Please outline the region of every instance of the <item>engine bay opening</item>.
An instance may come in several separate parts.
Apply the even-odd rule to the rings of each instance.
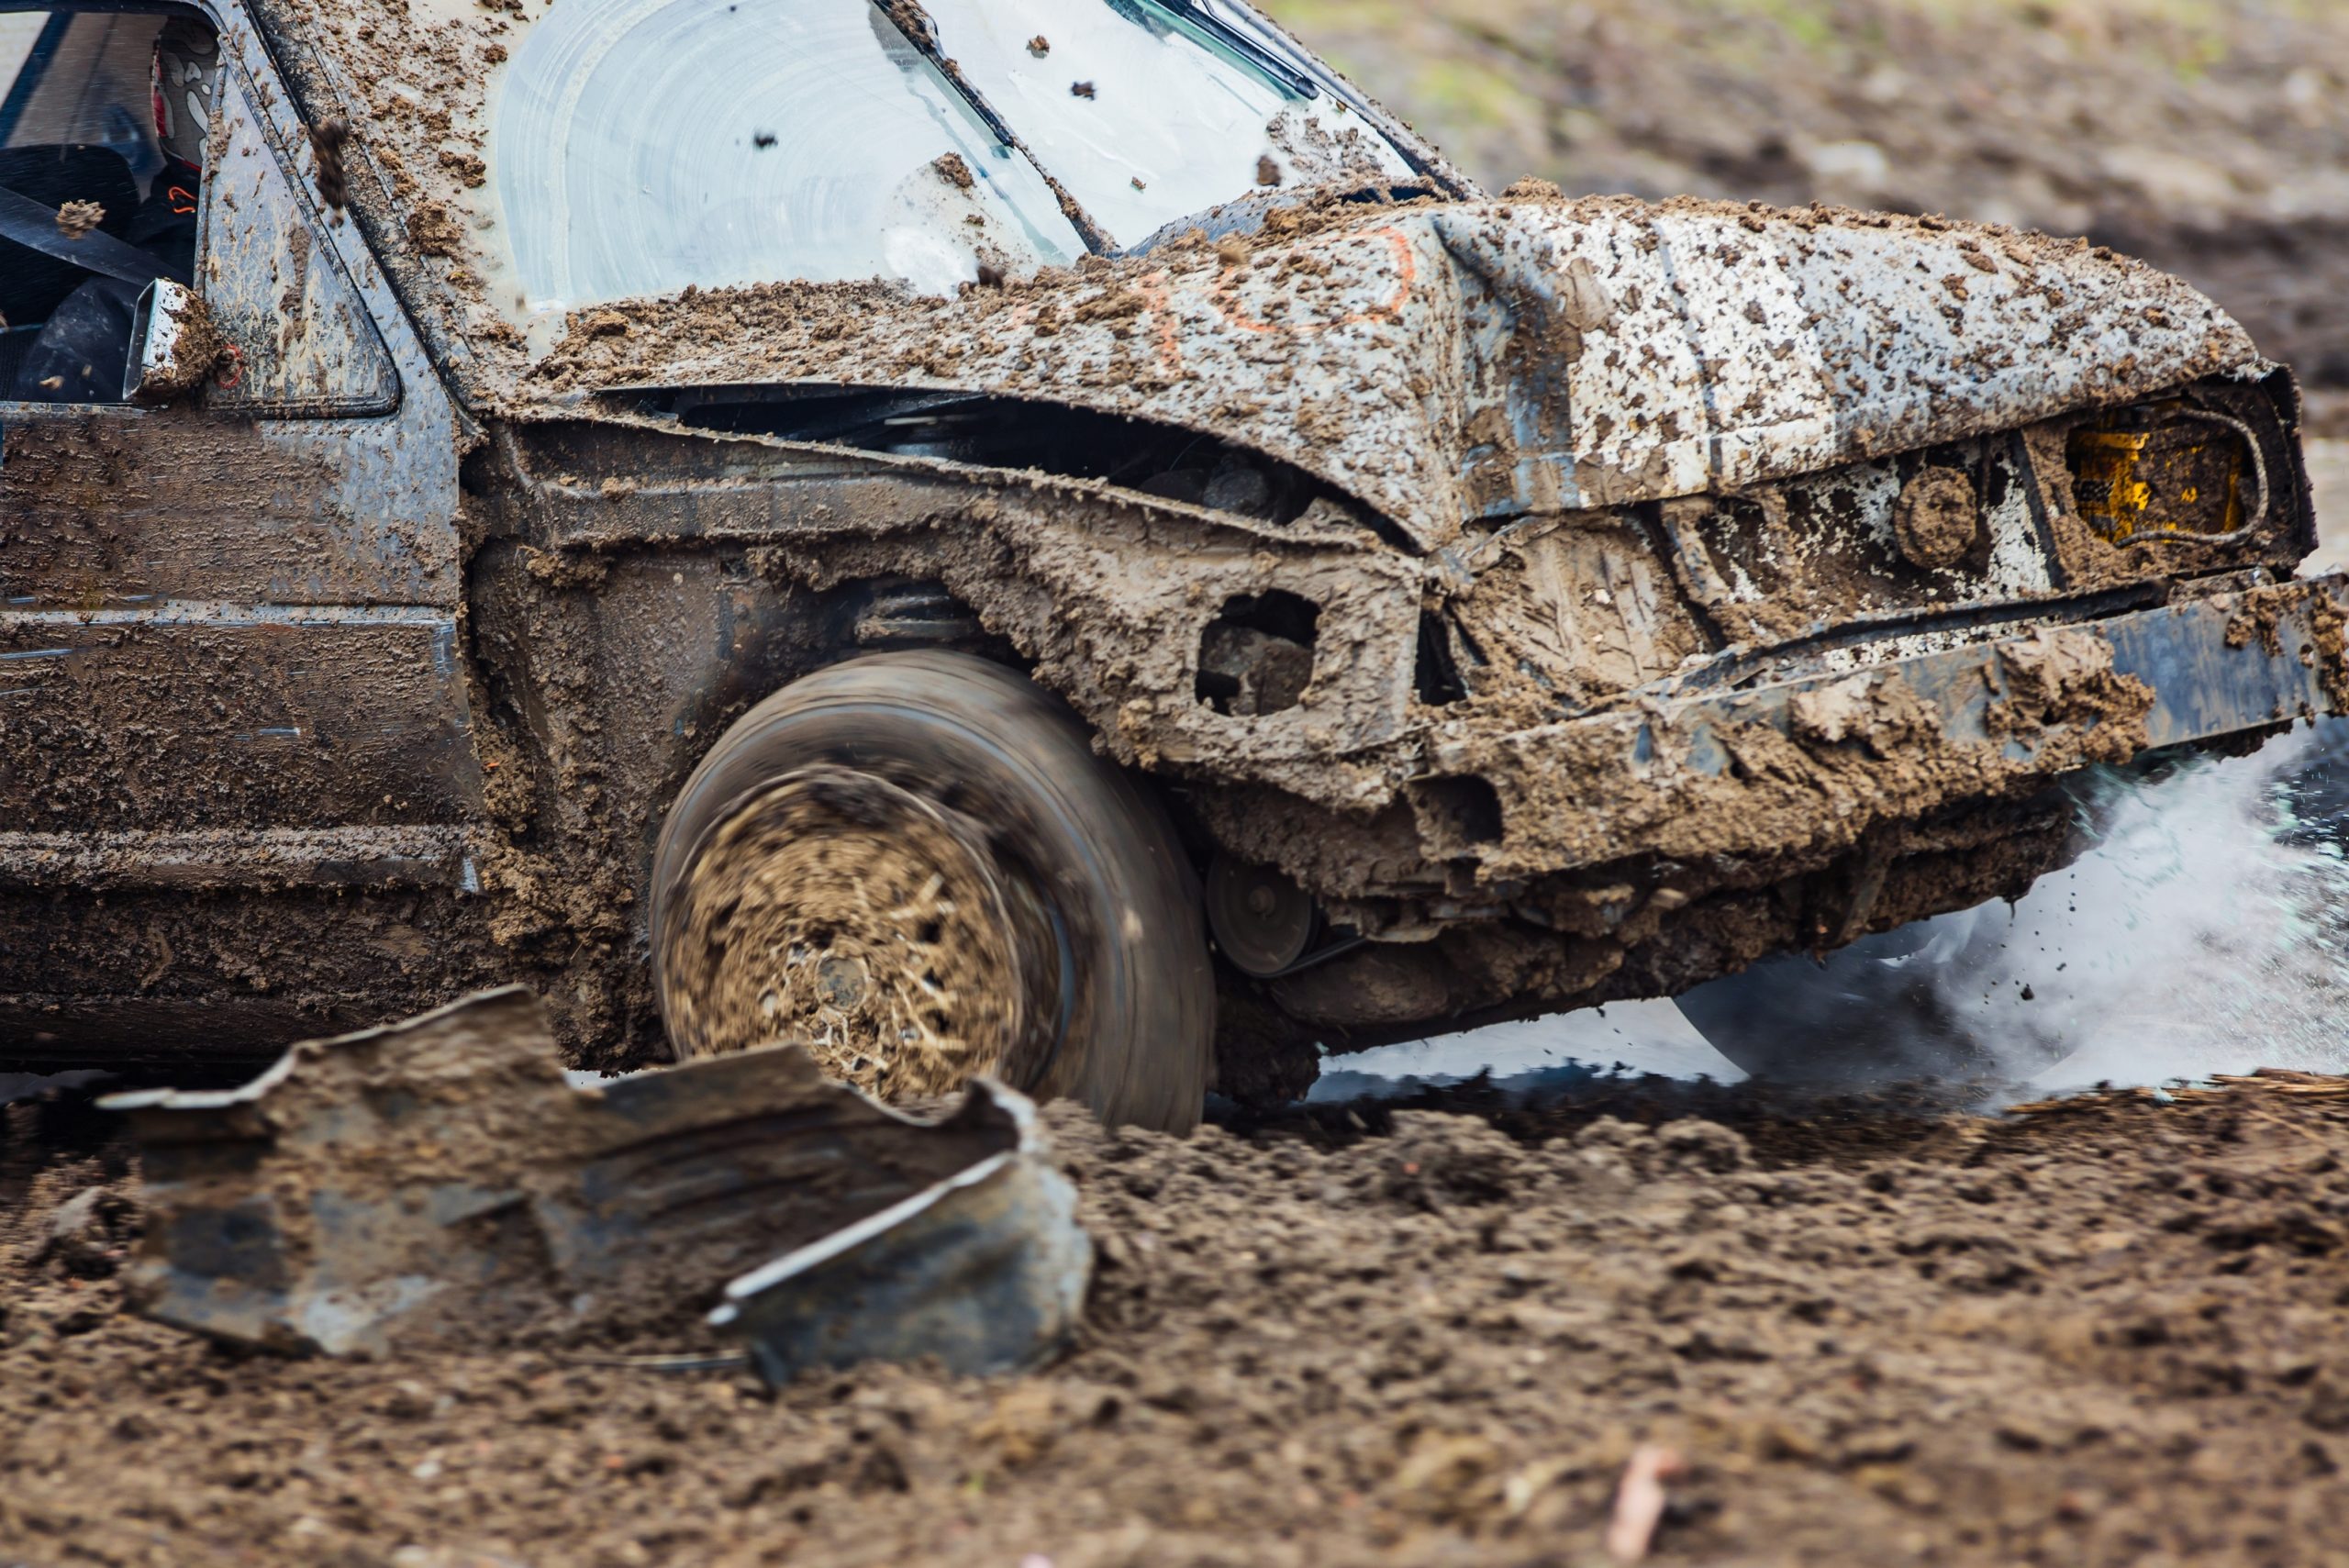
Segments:
[[[1260,717],[1296,707],[1311,680],[1319,609],[1313,602],[1289,591],[1274,589],[1261,595],[1231,596],[1202,630],[1195,695],[1203,705],[1227,717]]]

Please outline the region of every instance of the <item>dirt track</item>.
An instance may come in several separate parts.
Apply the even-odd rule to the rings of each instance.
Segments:
[[[948,1561],[974,1563],[1596,1562],[1615,1481],[1634,1444],[1667,1441],[1689,1461],[1656,1542],[1659,1562],[2303,1562],[2349,1537],[2349,1099],[2245,1090],[2210,1104],[2123,1104],[1997,1123],[1847,1106],[1796,1116],[1752,1093],[1647,1083],[1498,1119],[1409,1111],[1359,1137],[1344,1117],[1268,1131],[1109,1139],[1064,1110],[1053,1116],[1104,1257],[1086,1346],[1042,1375],[981,1385],[883,1369],[768,1395],[737,1373],[663,1374],[565,1364],[537,1351],[376,1366],[238,1359],[116,1312],[115,1250],[134,1243],[136,1195],[103,1149],[35,1173],[17,1106],[7,1196],[31,1192],[0,1240],[0,1562],[462,1564]],[[50,1240],[63,1203],[91,1191],[84,1225]]]
[[[651,1375],[524,1352],[371,1366],[240,1359],[120,1314],[113,1272],[139,1229],[136,1179],[92,1124],[0,1107],[0,1564],[284,1562],[456,1568],[492,1564],[854,1563],[1594,1562],[1624,1460],[1642,1441],[1672,1443],[1689,1462],[1656,1543],[1658,1562],[2284,1562],[2335,1561],[2349,1535],[2349,1099],[2248,1090],[2210,1104],[2116,1103],[2031,1118],[1927,1120],[1879,1105],[1792,1112],[1754,1092],[1645,1084],[1536,1114],[1363,1113],[1252,1132],[1109,1139],[1064,1109],[1052,1113],[1105,1257],[1087,1344],[1041,1375],[982,1385],[884,1369],[769,1395],[740,1374]],[[2178,0],[2171,39],[2190,54],[2203,14],[2279,18],[2211,69],[2142,76],[2086,22],[2126,7],[2074,5],[2048,50],[1972,39],[1969,72],[1938,69],[1939,23],[1889,28],[1890,68],[1793,28],[1712,27],[1707,7],[1650,35],[1626,29],[1629,4],[1401,7],[1413,25],[1451,28],[1424,72],[1385,75],[1298,0],[1282,8],[1495,182],[1539,172],[1577,187],[1871,200],[2097,229],[2196,276],[2314,380],[2349,381],[2349,197],[2299,216],[2257,208],[2271,192],[2332,192],[2344,161],[2336,25],[2319,13]],[[2321,450],[2319,485],[2349,496],[2349,445]],[[2219,220],[2253,222],[2258,246],[2214,241]],[[1847,28],[1918,7],[1854,2]],[[1392,11],[1356,6],[1397,51]]]

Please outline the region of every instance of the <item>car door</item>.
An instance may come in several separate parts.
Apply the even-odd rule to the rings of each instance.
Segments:
[[[140,126],[155,37],[172,17],[201,20],[219,34],[221,67],[197,192],[178,191],[198,211],[194,281],[224,345],[202,387],[162,406],[58,401],[58,388],[12,383],[6,373],[63,306],[23,281],[51,258],[0,239],[0,293],[16,284],[18,316],[1,335],[0,463],[0,1053],[23,1063],[252,1051],[440,995],[454,984],[482,794],[459,659],[458,415],[352,221],[318,197],[314,153],[251,23],[232,10],[0,3],[0,178],[76,160],[91,202],[156,199],[185,168],[160,167],[154,126]]]

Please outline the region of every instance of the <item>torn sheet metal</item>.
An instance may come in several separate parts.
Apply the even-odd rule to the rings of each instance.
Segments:
[[[781,1385],[809,1370],[843,1368],[866,1361],[935,1358],[952,1372],[974,1375],[1011,1372],[1034,1364],[1064,1344],[1079,1319],[1092,1263],[1091,1242],[1075,1220],[1074,1186],[1031,1150],[1033,1111],[1021,1102],[1022,1144],[729,1284],[710,1324],[749,1340],[754,1360],[769,1381]]]
[[[942,1121],[926,1126],[825,1081],[796,1047],[748,1051],[578,1090],[568,1085],[536,995],[509,986],[379,1030],[300,1044],[253,1083],[227,1093],[158,1091],[113,1096],[141,1146],[149,1216],[143,1254],[127,1275],[134,1307],[173,1326],[259,1346],[342,1354],[681,1329],[708,1309],[728,1279],[935,1193],[941,1184],[1031,1165],[1030,1182],[1047,1174],[1029,1102],[985,1080]],[[957,1208],[1003,1256],[1032,1243],[992,1226],[1057,1226],[1038,1245],[1083,1281],[1089,1250],[1067,1206]],[[825,1307],[821,1292],[802,1296],[810,1314]]]

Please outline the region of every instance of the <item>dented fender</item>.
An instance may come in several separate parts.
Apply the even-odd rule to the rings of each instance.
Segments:
[[[741,548],[751,570],[770,580],[823,590],[863,579],[903,576],[940,582],[1034,665],[1035,677],[1072,703],[1122,762],[1230,777],[1286,780],[1308,770],[1333,804],[1375,803],[1391,794],[1388,766],[1361,760],[1408,734],[1419,612],[1440,569],[1388,546],[1344,508],[1321,502],[1283,525],[1082,481],[933,459],[870,456],[769,437],[691,430],[630,414],[518,427],[507,449],[534,515],[513,523],[594,574],[595,563],[653,546]],[[1293,703],[1266,712],[1219,713],[1201,695],[1201,663],[1219,623],[1230,621],[1236,603],[1289,595],[1312,606],[1311,676]],[[707,684],[728,672],[697,662],[679,677]]]

